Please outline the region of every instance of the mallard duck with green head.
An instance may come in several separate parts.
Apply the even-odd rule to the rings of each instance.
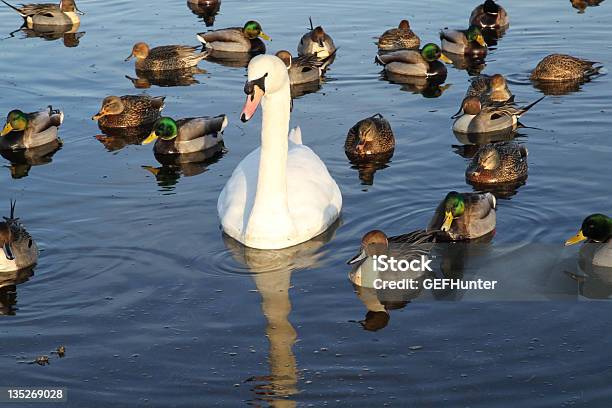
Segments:
[[[297,49],[298,55],[315,55],[320,58],[326,58],[336,52],[336,47],[332,38],[325,31],[321,26],[312,27],[312,20],[310,21],[311,27],[310,31],[304,34],[300,40]]]
[[[402,20],[397,28],[390,29],[384,32],[378,39],[378,49],[381,51],[394,51],[408,49],[419,49],[420,45],[420,38],[411,29],[408,20]]]
[[[453,124],[453,131],[464,134],[480,134],[498,132],[504,132],[510,129],[513,130],[517,129],[519,125],[519,120],[523,115],[544,98],[543,97],[528,105],[521,107],[516,106],[514,102],[514,98],[504,102],[500,102],[482,103],[478,97],[474,96],[470,96],[463,100],[460,111],[451,118],[457,118]]]
[[[552,54],[545,57],[536,67],[532,72],[530,78],[535,81],[561,81],[582,80],[599,73],[601,66],[597,66],[598,62],[591,61],[563,54]]]
[[[366,159],[369,157],[392,154],[395,147],[395,138],[389,123],[380,113],[357,122],[354,126],[350,128],[345,141],[345,152],[349,159]]]
[[[490,193],[461,193],[453,191],[448,193],[436,209],[432,218],[428,226],[428,231],[439,231],[438,236],[442,239],[457,241],[475,239],[486,235],[493,232],[496,226],[496,199],[494,195]]]
[[[183,154],[205,151],[211,149],[223,149],[223,140],[222,133],[228,123],[227,116],[223,114],[215,117],[200,117],[175,120],[169,117],[163,117],[158,120],[149,136],[142,143],[143,145],[156,141],[154,148],[154,154],[166,155]]]
[[[144,42],[139,42],[134,45],[131,53],[125,60],[127,63],[133,56],[136,60],[135,67],[137,71],[160,71],[181,70],[194,67],[207,56],[207,52],[199,52],[198,47],[194,47],[181,45],[170,45],[151,48]]]
[[[470,25],[480,27],[481,29],[496,30],[505,30],[509,25],[509,18],[505,9],[493,0],[486,0],[484,3],[476,7],[472,12],[470,18]]]
[[[47,3],[39,4],[26,4],[19,7],[14,6],[3,0],[0,0],[5,4],[17,12],[20,16],[24,18],[26,26],[31,29],[37,26],[72,26],[80,24],[79,14],[84,14],[77,8],[74,0],[61,0],[59,4],[51,4]]]
[[[49,106],[47,109],[39,112],[25,113],[20,110],[13,110],[8,113],[5,125],[0,133],[0,150],[15,150],[32,148],[45,145],[58,140],[58,129],[62,124],[64,116],[62,112]]]
[[[475,26],[471,26],[466,30],[457,30],[445,29],[440,31],[441,47],[443,51],[454,54],[465,55],[476,58],[483,58],[488,54],[487,45],[480,29]]]
[[[39,251],[36,244],[17,217],[15,219],[15,202],[11,201],[10,217],[4,217],[4,221],[0,223],[0,272],[9,272],[16,271],[33,266],[37,263]]]
[[[495,184],[511,183],[523,180],[527,177],[528,171],[527,157],[528,152],[526,147],[515,142],[499,142],[481,146],[466,169],[466,179],[471,183],[488,185]]]
[[[161,116],[161,112],[164,107],[164,103],[165,97],[152,97],[145,94],[141,95],[109,96],[102,101],[102,106],[99,112],[91,118],[98,121],[100,128],[127,128],[151,125],[157,121]]]
[[[261,52],[265,52],[265,46],[261,39],[270,40],[269,36],[263,32],[261,25],[256,21],[251,20],[245,23],[244,27],[234,27],[210,31],[196,34],[198,39],[208,50],[223,52],[240,53]]]
[[[429,77],[446,76],[447,70],[445,66],[441,61],[448,63],[452,63],[451,59],[444,55],[440,47],[432,43],[427,43],[420,51],[414,50],[406,50],[396,51],[382,55],[375,56],[375,62],[384,66],[385,71],[393,74],[418,77]]]
[[[583,252],[588,252],[588,257],[594,266],[612,267],[612,218],[602,214],[592,214],[584,219],[581,228],[577,234],[565,242],[565,246],[573,245],[586,240],[586,244]]]

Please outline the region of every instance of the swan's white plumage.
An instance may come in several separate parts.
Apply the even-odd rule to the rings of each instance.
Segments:
[[[230,236],[248,247],[263,249],[279,249],[289,247],[307,241],[323,232],[339,218],[342,205],[342,199],[340,191],[321,159],[309,148],[302,144],[301,130],[295,127],[288,135],[285,131],[285,140],[275,140],[280,145],[287,143],[286,177],[280,184],[286,183],[286,191],[272,197],[257,197],[260,202],[256,212],[252,210],[255,206],[258,186],[262,152],[261,146],[254,150],[239,163],[220,195],[217,207],[223,230]],[[262,64],[269,75],[266,79],[266,89],[272,88],[276,80],[287,81],[277,92],[287,92],[286,104],[290,103],[288,79],[286,67],[277,57],[267,55],[254,58],[249,65],[249,75],[254,70],[251,64],[256,64],[261,71]],[[278,119],[280,128],[287,126],[289,110],[287,105],[286,116]],[[267,112],[265,98],[262,106],[265,118],[271,118],[277,111]],[[273,140],[277,135],[266,134],[265,125],[262,129],[262,140]],[[262,206],[261,202],[267,202],[271,204]],[[272,184],[280,181],[276,178]]]

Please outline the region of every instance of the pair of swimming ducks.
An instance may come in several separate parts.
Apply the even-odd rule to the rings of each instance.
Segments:
[[[353,267],[349,275],[350,280],[358,286],[370,287],[372,283],[371,277],[378,274],[372,274],[373,257],[384,255],[391,256],[398,260],[412,260],[428,254],[434,242],[469,241],[494,233],[496,222],[496,199],[491,193],[466,193],[450,192],[438,206],[426,230],[418,230],[404,235],[389,237],[383,232],[379,230],[370,231],[363,236],[360,249],[357,255],[346,262]],[[587,241],[580,253],[588,254],[588,261],[594,266],[612,268],[612,218],[602,214],[593,214],[585,218],[578,233],[564,243],[568,246]]]

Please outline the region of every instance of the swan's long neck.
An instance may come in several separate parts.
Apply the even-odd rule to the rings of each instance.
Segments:
[[[292,233],[294,228],[289,211],[287,189],[287,173],[288,137],[291,99],[288,79],[285,85],[279,90],[264,96],[262,102],[262,113],[263,117],[261,139],[261,150],[257,186],[254,203],[247,229],[247,235],[258,230],[258,236],[262,230],[275,230],[286,229],[285,233]]]

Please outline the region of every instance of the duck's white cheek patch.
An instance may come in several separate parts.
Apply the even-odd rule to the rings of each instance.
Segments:
[[[259,105],[264,93],[257,85],[254,89],[254,93],[247,95],[245,104],[242,111],[241,118],[243,122],[250,120],[255,113]]]

